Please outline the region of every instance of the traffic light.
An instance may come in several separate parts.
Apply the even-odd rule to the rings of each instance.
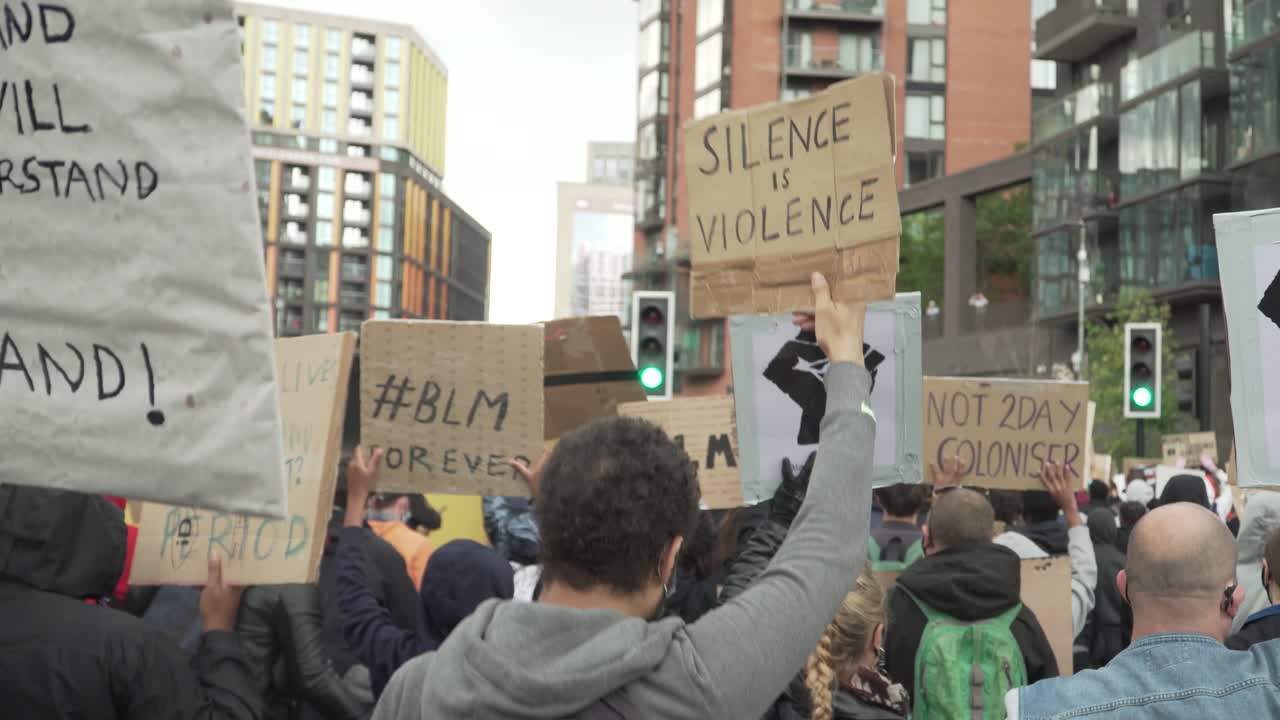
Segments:
[[[631,349],[641,385],[651,399],[672,399],[672,372],[674,364],[674,293],[667,291],[635,291],[632,304],[631,333]]]
[[[1176,397],[1178,411],[1197,418],[1199,414],[1196,404],[1197,396],[1196,355],[1194,351],[1187,351],[1174,356],[1174,370],[1176,382]]]
[[[1139,419],[1158,419],[1161,414],[1161,325],[1157,323],[1127,323],[1125,327],[1125,348],[1124,417]]]

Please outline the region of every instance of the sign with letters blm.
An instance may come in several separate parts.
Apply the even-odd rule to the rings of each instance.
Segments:
[[[687,124],[684,131],[691,262],[691,315],[699,318],[812,309],[811,273],[824,273],[837,301],[891,300],[895,294],[901,228],[894,167],[894,83],[891,75],[870,74],[839,83],[804,99],[731,111]]]
[[[230,0],[173,0],[161,6],[128,0],[67,0],[58,3],[2,2],[0,96],[0,414],[0,477],[43,486],[279,516],[287,510],[278,401],[258,208],[243,106],[240,41]]]
[[[1220,268],[1224,310],[1227,320],[1230,364],[1230,396],[1237,452],[1239,485],[1243,488],[1280,485],[1280,208],[1214,215],[1217,256]]]
[[[646,401],[646,396],[640,384],[619,320],[615,315],[554,320],[545,324],[545,373],[544,386],[545,408],[545,434],[547,439],[554,439],[597,418],[616,415],[619,403]]]
[[[288,483],[288,517],[281,519],[145,502],[129,505],[138,510],[139,533],[129,580],[136,584],[203,584],[206,579],[209,554],[219,552],[224,559],[224,573],[228,581],[238,584],[314,582],[317,577],[325,533],[334,494],[345,407],[355,343],[354,332],[280,339],[275,342],[280,406],[283,419],[284,470]]]
[[[735,423],[733,397],[707,397],[628,403],[618,407],[619,415],[643,418],[661,427],[675,442],[683,447],[696,466],[701,495],[701,503],[704,508],[727,509],[741,507],[743,498],[742,478],[738,460],[739,446]]]
[[[999,489],[1043,489],[1040,479],[1044,463],[1065,464],[1071,468],[1070,484],[1079,485],[1089,472],[1086,466],[1088,383],[996,379],[925,377],[924,382],[924,446],[926,462],[941,465],[944,458],[955,456],[961,460],[966,484]]]
[[[462,495],[528,495],[528,485],[507,463],[511,460],[536,461],[544,446],[543,350],[545,333],[540,325],[510,326],[465,322],[391,320],[365,321],[361,335],[361,442],[369,448],[385,448],[379,482],[386,489]]]

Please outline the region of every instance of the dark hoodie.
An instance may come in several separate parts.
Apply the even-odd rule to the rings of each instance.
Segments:
[[[1205,479],[1201,476],[1189,474],[1173,476],[1166,484],[1159,498],[1159,505],[1166,505],[1179,502],[1187,502],[1199,505],[1207,509],[1211,509],[1205,484]]]
[[[1067,527],[1056,519],[1049,521],[1038,523],[1018,531],[1032,541],[1050,556],[1069,555],[1069,536]]]
[[[345,636],[356,657],[368,668],[375,697],[380,694],[395,671],[408,660],[424,653],[436,650],[453,629],[484,601],[492,598],[511,599],[514,591],[512,567],[491,549],[470,540],[457,540],[447,543],[434,551],[423,576],[417,631],[406,631],[396,626],[387,610],[379,605],[368,587],[362,550],[371,533],[367,528],[343,528],[338,553],[337,599]]]
[[[125,564],[127,534],[122,511],[105,499],[77,493],[0,484],[0,618],[0,695],[4,717],[87,720],[125,718],[261,718],[261,702],[254,690],[253,676],[234,633],[205,632],[195,657],[189,660],[163,632],[151,627],[132,615],[86,603],[85,599],[109,595],[116,586]]]
[[[916,654],[926,622],[924,615],[910,598],[897,588],[906,588],[928,605],[959,620],[971,622],[995,617],[1020,601],[1021,567],[1019,556],[1008,548],[992,543],[981,543],[945,549],[921,559],[902,572],[888,598],[888,617],[885,647],[888,676],[906,688],[909,697],[917,697],[914,682]],[[1024,606],[1010,628],[1023,654],[1029,684],[1058,674],[1058,667],[1047,638],[1032,611]]]
[[[1125,554],[1115,545],[1118,533],[1114,516],[1108,508],[1092,510],[1088,515],[1088,525],[1097,567],[1097,586],[1095,592],[1095,605],[1080,635],[1076,640],[1076,670],[1103,667],[1130,643],[1132,632],[1132,614],[1116,583],[1117,574],[1125,566]]]

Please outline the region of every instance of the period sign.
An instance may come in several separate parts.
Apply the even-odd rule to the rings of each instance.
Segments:
[[[1185,465],[1189,467],[1200,467],[1201,463],[1200,459],[1202,454],[1206,454],[1216,463],[1219,459],[1217,448],[1216,434],[1212,432],[1198,432],[1194,433],[1166,434],[1162,440],[1162,463],[1169,465],[1176,465],[1180,459],[1185,461]]]
[[[363,324],[361,346],[361,435],[364,446],[385,448],[379,484],[388,489],[466,495],[528,495],[528,486],[508,464],[510,460],[536,461],[544,445],[543,351],[545,334],[540,326],[509,326],[462,322],[370,320]]]
[[[280,428],[259,217],[243,108],[240,43],[230,0],[179,0],[147,8],[132,0],[0,3],[0,228],[0,436],[11,451],[0,453],[0,477],[56,488],[280,515],[285,513],[285,480],[271,469],[281,467]]]
[[[1280,213],[1280,208],[1257,211],[1214,215],[1214,222],[1224,307],[1227,322],[1231,372],[1231,404],[1235,430],[1238,481],[1242,488],[1280,485],[1280,389],[1280,296]]]
[[[811,273],[822,272],[830,282],[834,299],[845,301],[887,300],[894,298],[901,228],[894,167],[894,82],[890,75],[871,74],[836,84],[805,99],[730,111],[685,125],[684,136],[691,259],[691,314],[697,318],[812,309]]]
[[[716,509],[741,507],[743,498],[742,477],[738,459],[740,454],[735,424],[734,401],[732,397],[705,397],[663,401],[628,403],[618,407],[619,415],[643,418],[659,426],[683,448],[696,465],[703,507]]]
[[[924,444],[926,461],[941,465],[944,458],[955,456],[962,462],[966,483],[989,488],[1012,489],[1041,489],[1041,471],[1046,463],[1069,465],[1072,483],[1078,485],[1087,474],[1086,461],[1088,384],[1021,380],[925,377],[924,384]]]
[[[545,434],[548,439],[554,439],[597,418],[616,415],[619,403],[644,401],[646,397],[640,382],[617,316],[602,316],[558,320],[547,323],[544,329],[544,362]]]
[[[770,498],[781,480],[781,463],[786,458],[799,468],[819,444],[821,423],[827,406],[826,374],[829,363],[813,332],[796,326],[791,315],[731,316],[730,325],[738,429],[745,452],[742,458],[745,502],[749,505]],[[873,457],[875,485],[918,482],[921,475],[920,415],[922,372],[920,301],[918,293],[906,293],[891,302],[873,303],[868,307],[863,343],[864,365],[873,379],[869,402],[876,419],[877,429]]]
[[[288,481],[288,516],[283,519],[145,502],[138,504],[139,533],[129,581],[138,584],[204,584],[209,555],[216,552],[223,556],[225,578],[236,584],[315,582],[317,576],[329,512],[333,500],[349,376],[355,344],[353,332],[276,340],[276,354],[280,407],[284,422],[284,471]]]

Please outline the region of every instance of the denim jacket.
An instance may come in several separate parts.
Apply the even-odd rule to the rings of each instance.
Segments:
[[[1013,690],[1005,697],[1009,720],[1065,720],[1069,718],[1196,718],[1280,718],[1280,641],[1267,641],[1242,652],[1230,650],[1209,636],[1199,634],[1159,633],[1138,639],[1102,669],[1082,672],[1073,676],[1045,680],[1028,687]]]

